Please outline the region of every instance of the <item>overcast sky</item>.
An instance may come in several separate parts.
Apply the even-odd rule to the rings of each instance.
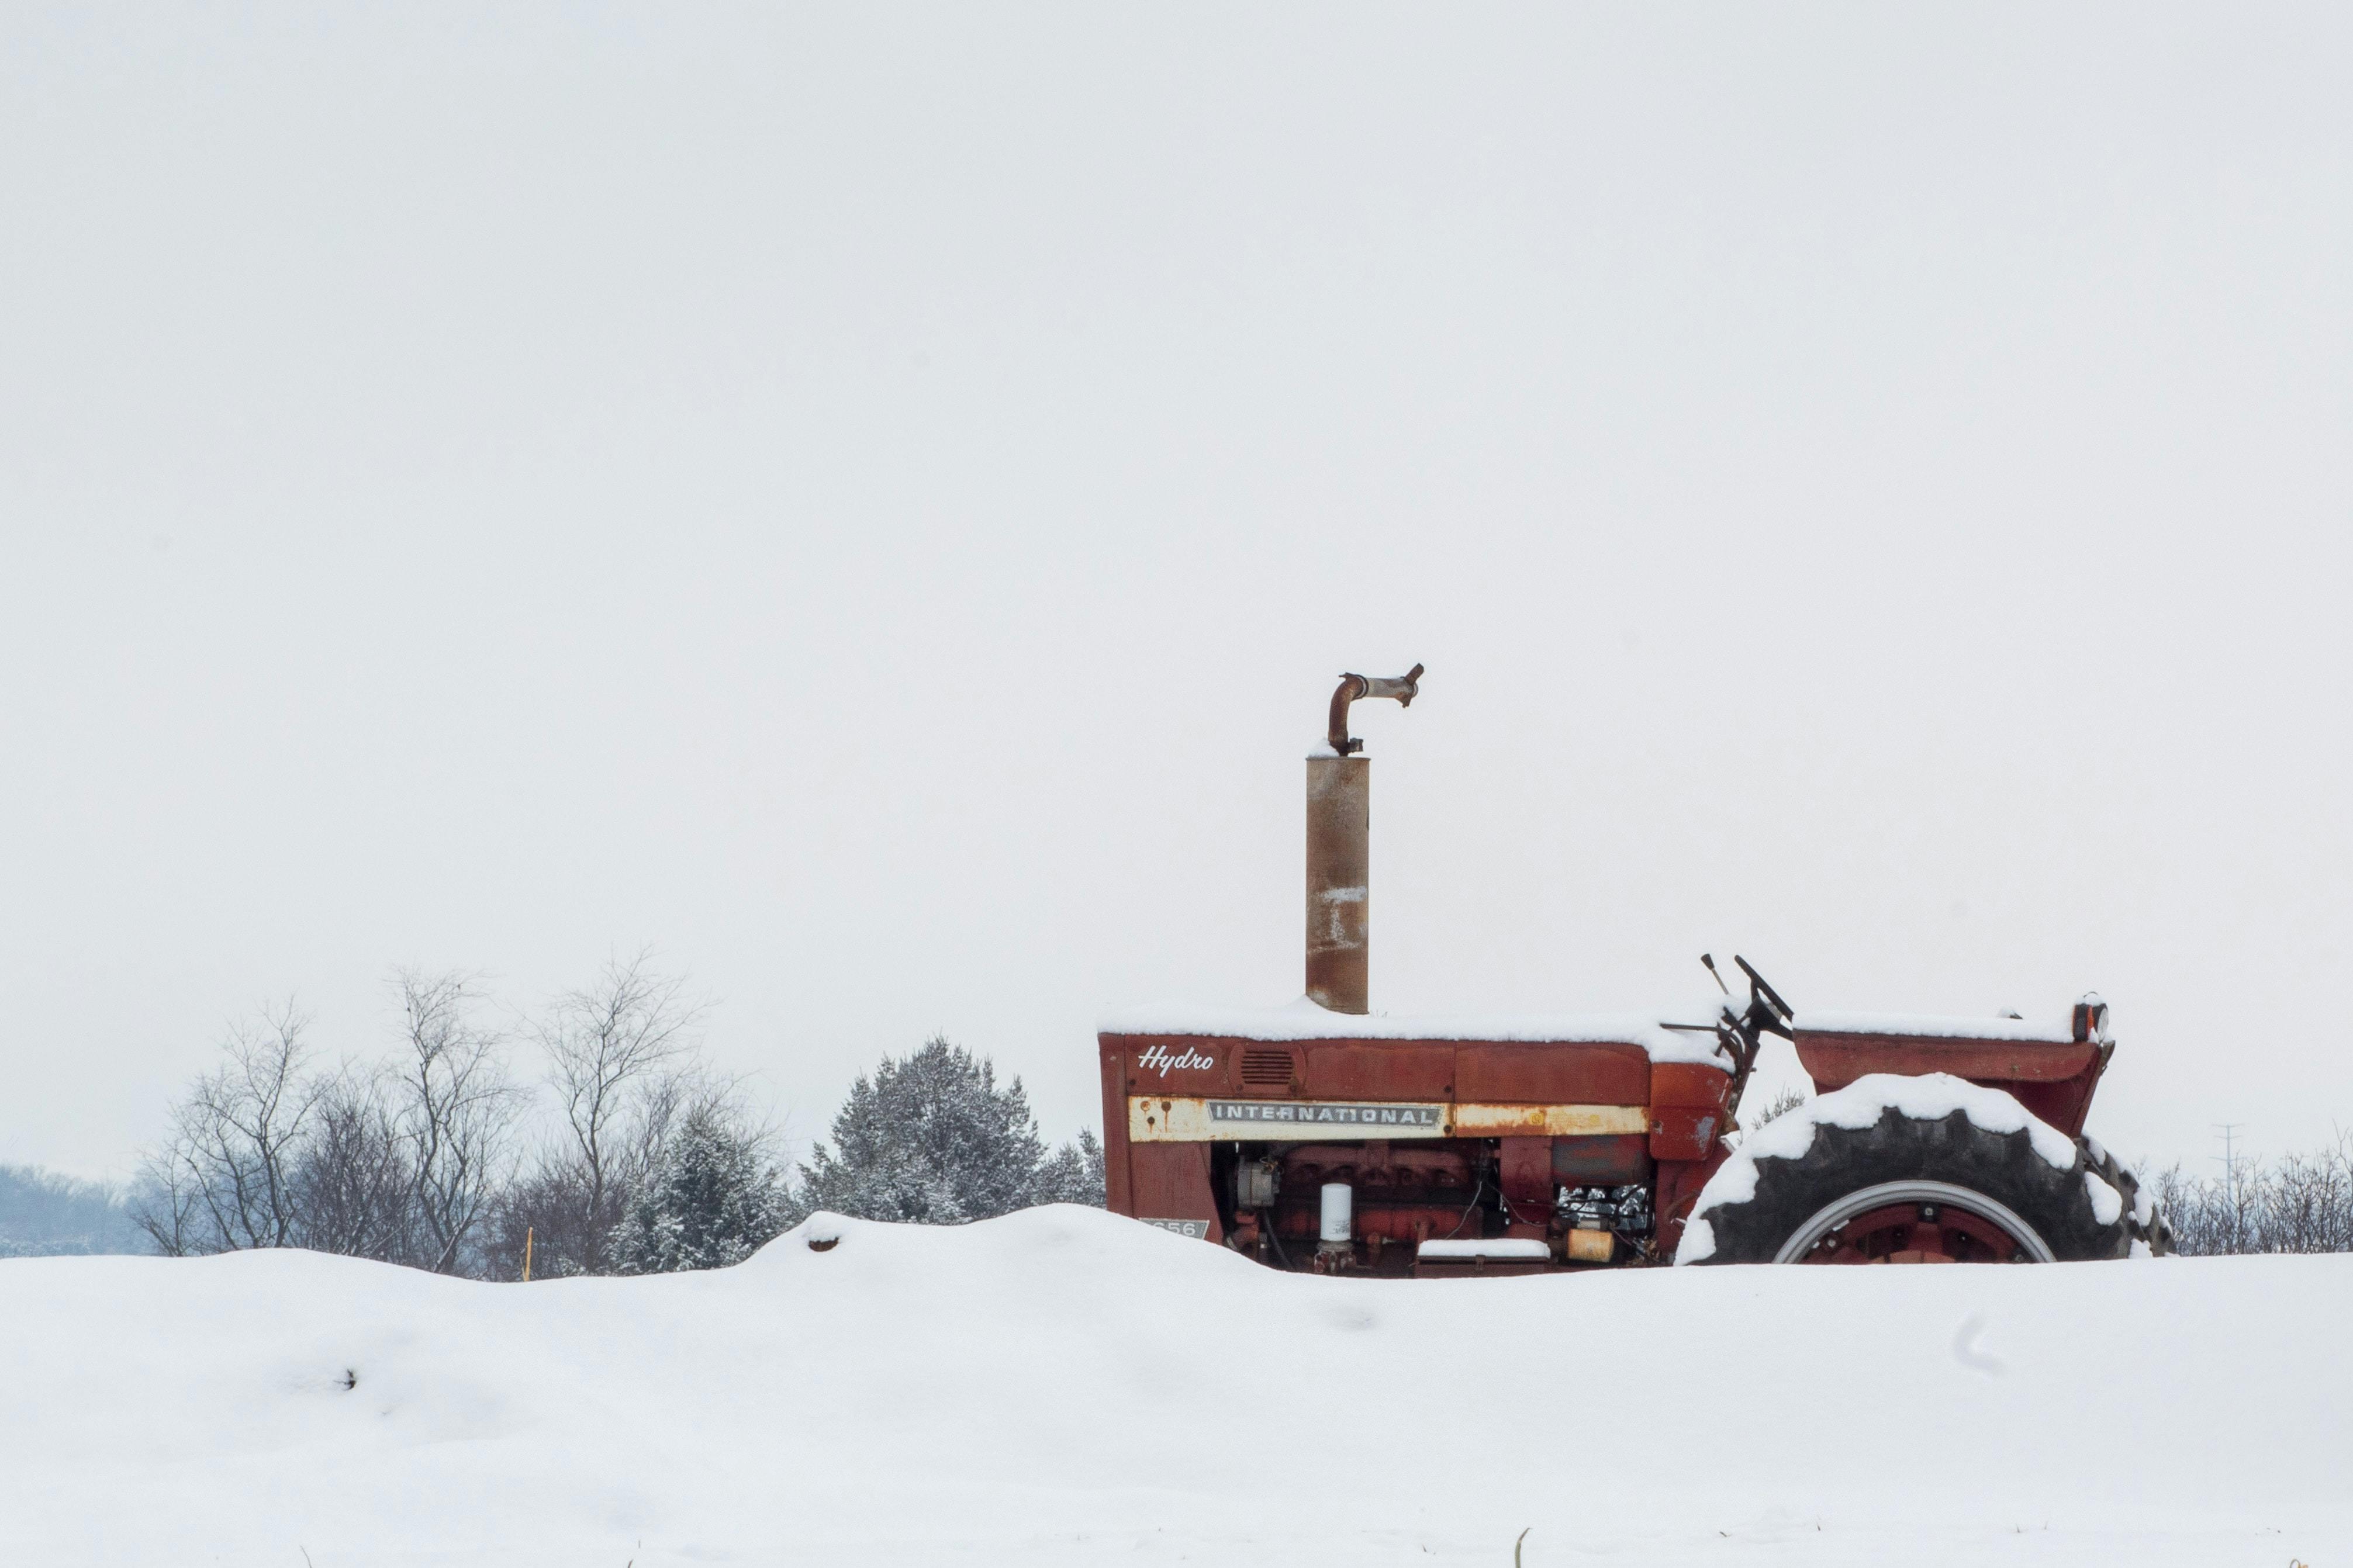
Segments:
[[[1023,1076],[1051,1135],[1097,1121],[1096,1016],[1132,1002],[1282,1003],[1300,991],[1301,763],[1338,671],[1430,667],[1419,703],[1360,710],[1375,766],[1373,1003],[1393,1012],[1676,1006],[1706,994],[1698,952],[1745,952],[1800,1006],[2058,1016],[2096,986],[2123,1041],[2091,1124],[2126,1153],[2204,1161],[2222,1122],[2273,1152],[2353,1126],[2348,578],[2353,468],[2353,12],[2256,7],[875,6],[107,8],[15,4],[0,35],[0,1159],[122,1174],[232,1017],[297,993],[330,1054],[382,1050],[392,964],[478,968],[519,1014],[645,943],[710,998],[709,1047],[816,1133],[856,1072],[941,1030]]]

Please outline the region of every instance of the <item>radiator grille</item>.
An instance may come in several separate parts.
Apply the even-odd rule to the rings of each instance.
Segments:
[[[1244,1084],[1261,1087],[1288,1086],[1293,1078],[1293,1057],[1289,1050],[1253,1047],[1242,1053],[1241,1079]]]

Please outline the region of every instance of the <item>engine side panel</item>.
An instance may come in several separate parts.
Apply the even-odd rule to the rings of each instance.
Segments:
[[[1588,1043],[1534,1044],[1519,1042],[1460,1043],[1455,1049],[1456,1098],[1467,1101],[1644,1105],[1650,1103],[1652,1068],[1648,1054],[1638,1046]]]

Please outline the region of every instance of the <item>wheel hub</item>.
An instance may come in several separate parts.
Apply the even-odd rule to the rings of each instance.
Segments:
[[[1787,1240],[1776,1261],[1817,1264],[2002,1262],[2052,1261],[2055,1255],[2034,1228],[2000,1201],[1947,1182],[1893,1182],[1862,1190],[1822,1208]]]
[[[2028,1255],[2016,1238],[1996,1221],[1959,1207],[1925,1204],[1894,1204],[1868,1210],[1841,1224],[1814,1245],[1799,1261],[1809,1263],[1861,1264],[1994,1262],[2026,1261]]]

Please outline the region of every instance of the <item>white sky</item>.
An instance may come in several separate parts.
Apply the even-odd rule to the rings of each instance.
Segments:
[[[397,962],[480,967],[519,1009],[649,942],[714,1000],[709,1044],[815,1132],[854,1073],[940,1029],[1024,1076],[1053,1135],[1099,1119],[1091,1028],[1103,1008],[1162,997],[1274,1004],[1299,991],[1301,758],[1337,672],[1430,665],[1421,702],[1363,710],[1376,770],[1373,995],[1388,1010],[1622,1009],[1702,995],[1701,948],[1747,952],[1800,1006],[2056,1014],[2096,985],[2124,1041],[2092,1124],[2125,1152],[2204,1160],[2222,1121],[2274,1152],[2350,1125],[2348,521],[2353,467],[2353,15],[2339,7],[881,7],[195,10],[11,6],[0,20],[0,1159],[121,1173],[231,1016],[297,991],[332,1051],[384,1046],[383,972]]]

